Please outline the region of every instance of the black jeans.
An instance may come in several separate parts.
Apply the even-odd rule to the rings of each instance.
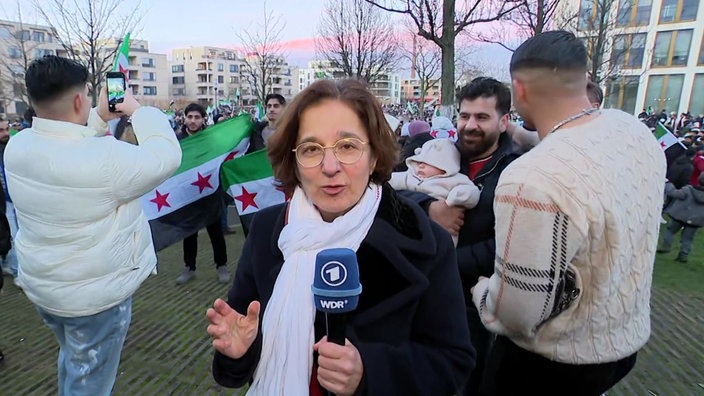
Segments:
[[[227,261],[227,256],[224,235],[220,219],[218,217],[217,221],[206,227],[207,232],[213,249],[214,261],[217,267],[226,265]],[[189,269],[194,270],[196,269],[196,260],[198,248],[198,234],[197,232],[183,239],[183,251],[185,264]]]
[[[556,362],[521,348],[504,336],[497,336],[485,368],[482,395],[499,395],[503,396],[518,395],[560,395],[583,396],[599,396],[616,384],[629,373],[636,363],[636,353],[618,361],[599,364],[574,365]]]

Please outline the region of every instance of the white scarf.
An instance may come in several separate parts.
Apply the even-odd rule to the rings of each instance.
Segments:
[[[284,263],[277,278],[262,320],[263,345],[258,366],[255,371],[253,383],[247,392],[247,396],[308,395],[312,371],[313,357],[315,307],[311,288],[314,278],[316,254],[325,248],[348,248],[356,251],[371,227],[380,203],[382,187],[371,183],[359,202],[348,212],[329,223],[325,222],[316,208],[300,188],[296,188],[289,207],[288,220],[279,237],[278,245],[284,256]]]

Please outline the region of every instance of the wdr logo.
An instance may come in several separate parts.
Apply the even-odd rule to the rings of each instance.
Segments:
[[[336,287],[342,285],[346,281],[347,275],[347,271],[345,266],[341,263],[337,261],[330,261],[323,265],[321,269],[321,277],[324,282],[328,285],[332,287]]]

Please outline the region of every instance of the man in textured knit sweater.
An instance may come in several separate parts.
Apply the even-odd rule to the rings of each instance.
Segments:
[[[569,32],[553,31],[538,35],[522,44],[512,56],[511,65],[514,103],[521,116],[537,128],[541,141],[535,148],[515,161],[502,173],[495,193],[496,235],[495,274],[490,278],[481,278],[473,290],[473,299],[487,328],[498,335],[485,371],[484,384],[488,394],[600,395],[624,377],[634,366],[637,352],[648,340],[650,333],[650,285],[659,229],[666,164],[662,152],[649,130],[634,117],[618,110],[597,110],[592,107],[585,93],[587,53],[581,41]]]

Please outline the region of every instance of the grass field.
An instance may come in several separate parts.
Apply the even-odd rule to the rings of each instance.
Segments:
[[[183,286],[177,286],[174,281],[182,268],[181,243],[159,253],[159,275],[148,278],[134,297],[133,316],[114,391],[115,395],[237,395],[242,391],[223,389],[213,381],[210,371],[212,348],[206,332],[205,311],[215,298],[224,296],[230,286],[217,283],[210,245],[206,234],[200,236],[197,279]],[[640,354],[635,370],[608,395],[704,395],[704,246],[704,231],[697,237],[688,264],[675,262],[677,243],[671,253],[658,256],[655,266],[652,305],[652,337]],[[0,367],[0,395],[56,395],[56,368],[57,346],[53,336],[42,323],[33,307],[22,293],[10,281],[0,297],[0,347],[7,357]],[[233,271],[242,246],[241,234],[226,236],[230,267]]]

